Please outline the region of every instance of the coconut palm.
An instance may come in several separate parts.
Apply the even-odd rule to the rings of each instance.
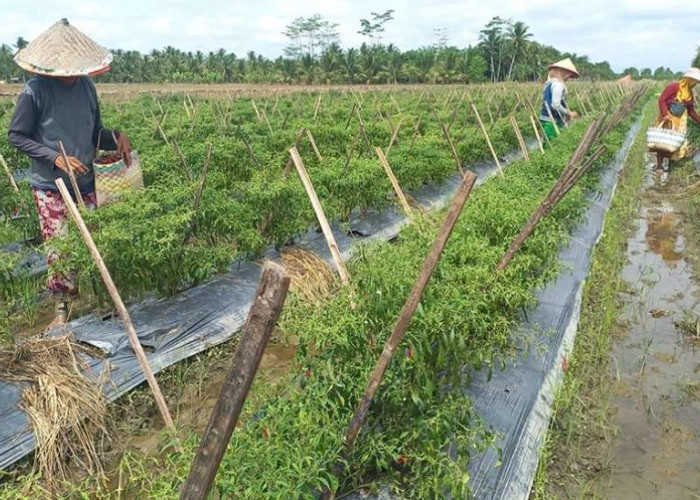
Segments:
[[[506,34],[507,38],[511,45],[512,56],[508,73],[507,78],[509,81],[511,79],[516,59],[520,58],[524,52],[526,46],[533,35],[529,32],[529,28],[525,23],[518,21],[509,26]]]

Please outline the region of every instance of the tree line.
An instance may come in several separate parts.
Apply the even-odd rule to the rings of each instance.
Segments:
[[[591,62],[587,56],[562,52],[551,46],[537,42],[524,22],[494,17],[480,32],[477,45],[462,48],[451,45],[444,29],[435,29],[436,40],[433,44],[417,49],[402,51],[396,46],[383,40],[386,24],[393,20],[393,9],[360,20],[359,33],[367,39],[359,48],[344,48],[340,46],[337,25],[319,15],[296,18],[284,30],[289,42],[282,55],[273,59],[250,51],[244,57],[222,49],[206,53],[185,51],[170,46],[144,54],[138,51],[116,49],[112,51],[114,56],[111,71],[98,77],[103,82],[126,83],[242,83],[321,84],[468,83],[518,81],[536,81],[545,77],[548,63],[570,56],[586,80],[609,80],[628,74],[637,77],[667,80],[677,76],[669,68],[645,69],[628,68],[618,76],[607,61]],[[0,80],[24,79],[27,75],[12,61],[14,53],[28,42],[20,37],[14,45],[4,44],[0,46]]]

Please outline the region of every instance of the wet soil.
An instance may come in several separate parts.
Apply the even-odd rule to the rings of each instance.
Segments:
[[[613,424],[618,430],[612,444],[611,475],[601,479],[603,497],[619,499],[654,498],[700,498],[700,343],[690,325],[696,325],[700,306],[700,286],[691,262],[698,250],[688,243],[683,233],[685,223],[682,204],[674,196],[677,186],[664,177],[649,173],[635,232],[628,242],[628,262],[622,271],[629,290],[620,299],[623,304],[619,330],[612,349],[612,367],[616,384],[613,405]]]

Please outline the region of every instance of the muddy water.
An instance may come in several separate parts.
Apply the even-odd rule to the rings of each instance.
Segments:
[[[689,249],[681,231],[683,217],[672,203],[671,189],[650,173],[634,236],[628,242],[628,262],[623,271],[623,279],[629,284],[629,292],[621,296],[624,312],[621,319],[622,333],[613,348],[613,368],[617,381],[613,423],[618,429],[613,446],[613,474],[605,483],[604,498],[664,498],[669,499],[700,498],[700,362],[699,341],[675,325],[688,319],[689,312],[700,312],[700,287],[694,278],[687,256]]]

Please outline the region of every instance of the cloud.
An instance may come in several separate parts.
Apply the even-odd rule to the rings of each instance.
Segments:
[[[283,33],[288,22],[285,18],[271,15],[264,15],[259,17],[255,25],[254,36],[256,40],[278,43],[285,43],[289,40]]]
[[[147,30],[157,34],[167,34],[171,33],[172,27],[172,22],[171,18],[167,17],[156,17],[147,21],[145,26]]]

